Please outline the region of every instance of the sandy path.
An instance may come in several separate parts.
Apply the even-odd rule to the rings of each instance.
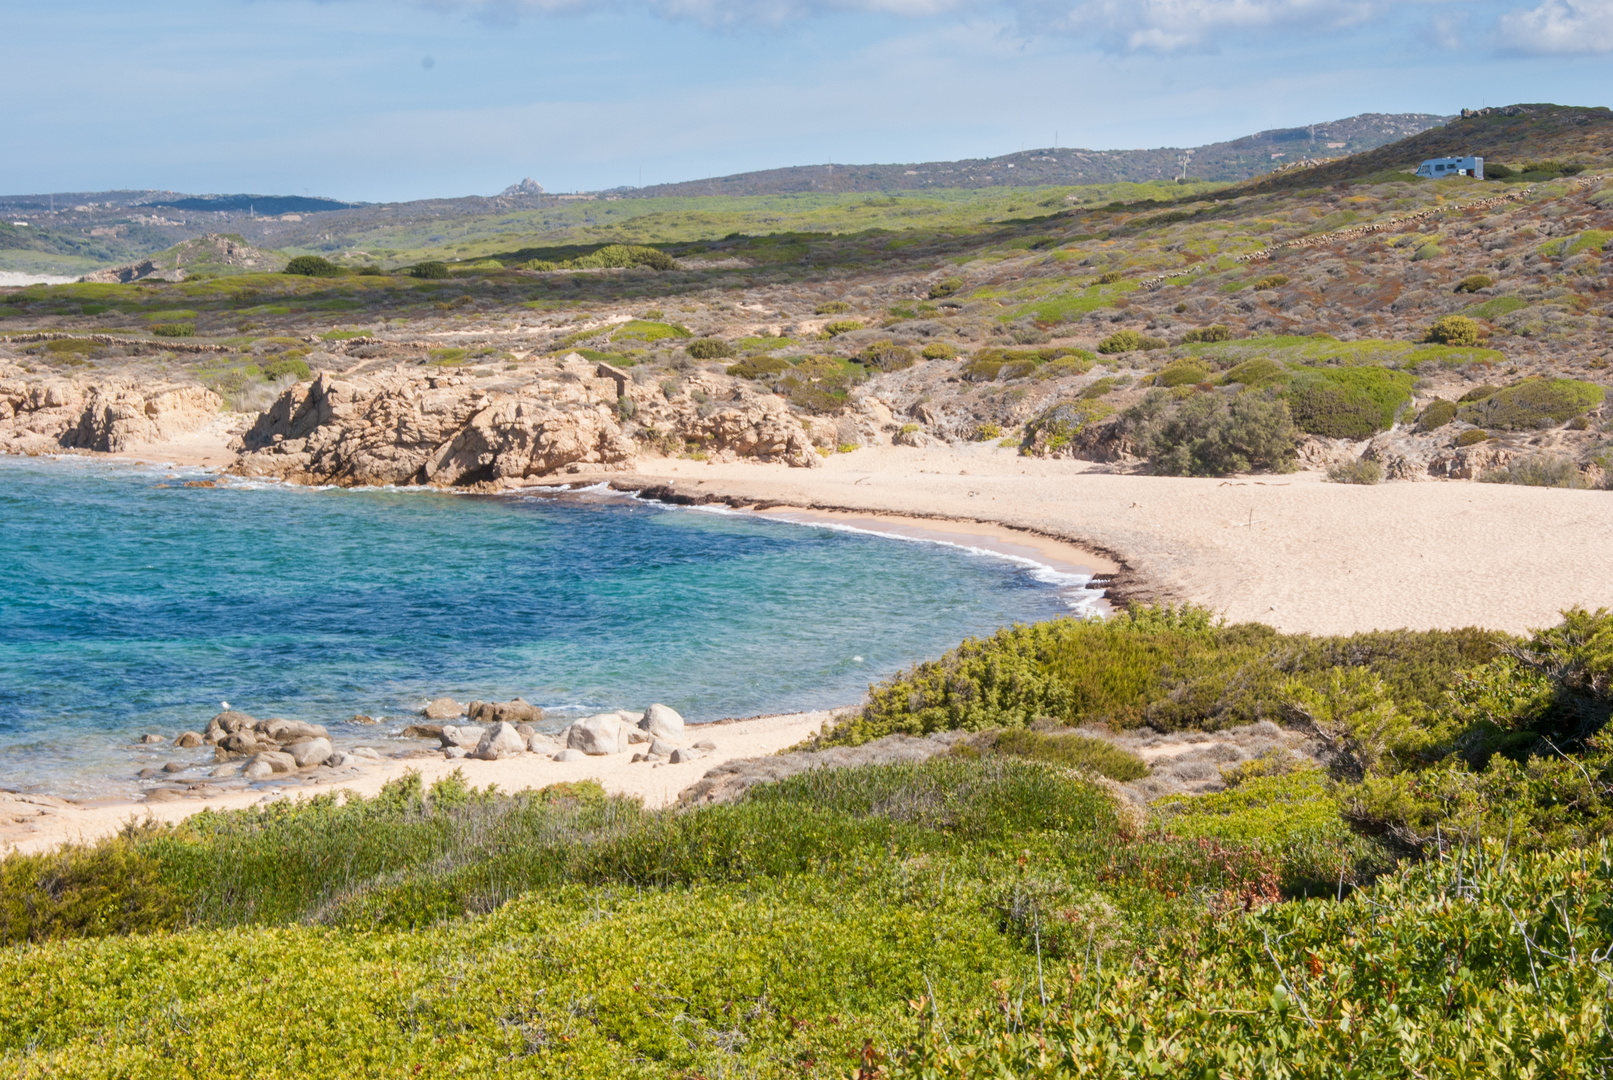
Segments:
[[[1259,620],[1290,632],[1341,633],[1400,627],[1431,629],[1475,624],[1515,632],[1556,622],[1561,608],[1613,606],[1613,496],[1607,492],[1546,489],[1452,481],[1353,486],[1330,483],[1316,473],[1229,480],[1123,475],[1085,462],[1024,459],[1011,450],[986,444],[948,449],[869,448],[827,458],[823,468],[809,470],[757,464],[713,464],[671,459],[641,461],[634,478],[685,490],[828,509],[972,520],[1027,529],[1108,555],[1124,564],[1122,591],[1206,605],[1234,621]]]
[[[691,740],[710,739],[718,749],[702,759],[682,764],[631,763],[631,752],[591,758],[578,762],[558,763],[536,753],[494,762],[468,760],[448,761],[437,754],[382,762],[351,771],[312,770],[304,783],[295,785],[266,782],[257,788],[206,798],[183,798],[170,802],[82,805],[55,799],[0,792],[0,853],[49,851],[64,843],[90,841],[114,834],[131,821],[175,822],[205,809],[230,810],[275,800],[339,791],[372,796],[386,783],[414,770],[429,784],[459,768],[475,788],[495,784],[504,791],[538,788],[565,781],[598,780],[609,793],[640,797],[648,807],[666,806],[713,767],[729,761],[771,754],[814,735],[833,714],[827,710],[690,726]]]

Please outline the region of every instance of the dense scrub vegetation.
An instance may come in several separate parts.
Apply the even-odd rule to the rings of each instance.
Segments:
[[[102,843],[0,861],[0,1062],[17,1076],[254,1076],[446,1074],[573,1076],[1372,1076],[1582,1074],[1606,1056],[1613,752],[1603,733],[1613,695],[1613,615],[1579,611],[1525,640],[1474,630],[1318,638],[1219,622],[1197,609],[1147,609],[1098,623],[1067,620],[1005,630],[875,687],[866,710],[827,733],[829,745],[957,728],[981,731],[930,761],[811,771],[753,788],[737,803],[655,813],[584,783],[512,795],[408,779],[367,800],[323,798],[129,829]],[[1308,732],[1323,764],[1281,752],[1224,770],[1226,791],[1157,802],[1146,822],[1112,787],[1146,774],[1149,765],[1113,744],[1050,722],[1213,730],[1261,718]]]

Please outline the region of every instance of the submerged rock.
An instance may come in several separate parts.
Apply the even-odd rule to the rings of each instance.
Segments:
[[[449,697],[440,697],[432,701],[421,710],[421,715],[432,720],[445,720],[457,718],[466,715],[466,706]]]
[[[176,738],[174,745],[181,748],[195,748],[204,744],[205,738],[201,733],[193,731],[186,731]]]

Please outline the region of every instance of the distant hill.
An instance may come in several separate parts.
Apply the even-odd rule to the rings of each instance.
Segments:
[[[1500,163],[1516,169],[1525,164],[1551,161],[1593,167],[1613,165],[1613,112],[1605,107],[1562,106],[1542,103],[1473,110],[1444,124],[1342,160],[1262,178],[1251,186],[1256,190],[1289,190],[1372,178],[1385,174],[1414,169],[1422,161],[1432,157],[1477,155],[1485,158],[1487,168]]]
[[[1008,186],[1067,185],[1165,180],[1186,176],[1190,179],[1235,182],[1261,176],[1286,163],[1308,157],[1328,157],[1358,154],[1442,125],[1446,119],[1433,114],[1368,114],[1295,128],[1272,129],[1234,140],[1197,147],[1132,150],[1037,149],[993,158],[915,164],[798,166],[619,191],[625,197],[787,194],[801,192],[843,192]]]

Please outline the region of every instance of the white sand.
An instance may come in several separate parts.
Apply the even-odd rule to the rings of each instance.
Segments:
[[[1224,480],[1125,475],[1085,462],[1026,459],[1009,449],[984,444],[952,449],[869,448],[828,458],[819,470],[667,459],[642,461],[635,476],[687,490],[831,510],[993,523],[1065,541],[1064,560],[1101,565],[1094,551],[1125,564],[1128,588],[1165,599],[1200,603],[1235,621],[1258,620],[1286,630],[1329,634],[1404,627],[1422,629],[1477,625],[1519,633],[1555,623],[1562,608],[1613,606],[1613,493],[1451,481],[1405,482],[1366,486],[1333,484],[1316,472]]]

